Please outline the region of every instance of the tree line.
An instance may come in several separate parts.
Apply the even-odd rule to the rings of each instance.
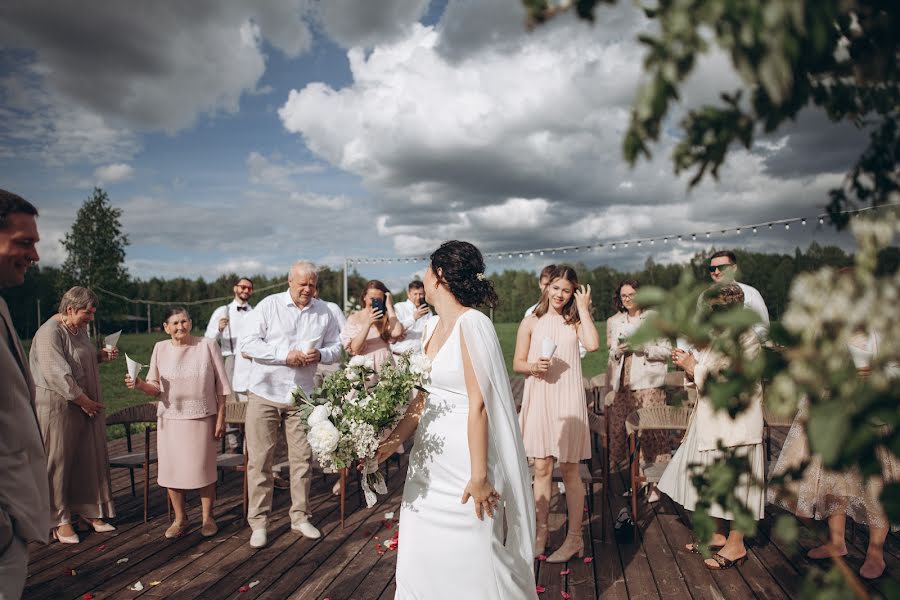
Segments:
[[[797,248],[793,254],[765,253],[736,250],[741,273],[740,280],[756,287],[766,300],[772,320],[777,320],[785,309],[791,280],[799,273],[813,271],[824,266],[843,267],[853,264],[853,255],[839,248],[812,243],[805,251]],[[612,299],[619,282],[626,278],[638,281],[640,285],[652,285],[668,289],[675,287],[684,268],[692,270],[697,281],[707,280],[708,257],[715,249],[694,254],[689,263],[658,264],[650,256],[640,270],[623,272],[604,265],[590,268],[582,264],[574,264],[581,283],[592,287],[596,318],[603,321],[613,313]],[[23,338],[30,338],[42,322],[55,312],[62,293],[72,285],[81,284],[63,267],[48,266],[29,270],[24,285],[3,291],[19,333]],[[127,278],[109,291],[131,298],[148,301],[185,303],[213,298],[230,296],[236,278],[247,274],[229,273],[210,281],[200,278]],[[539,298],[536,273],[521,269],[511,269],[490,275],[501,301],[492,313],[496,322],[515,322],[521,320],[525,310]],[[99,332],[109,332],[120,328],[133,332],[147,331],[147,304],[128,302],[98,291],[101,304],[97,317]],[[322,266],[319,277],[320,297],[341,304],[343,283],[341,270]],[[257,303],[263,296],[282,290],[276,285],[286,280],[286,274],[274,276],[251,275],[256,291],[276,284],[272,290],[256,293],[253,299]],[[204,327],[214,309],[223,302],[212,302],[189,307],[196,327]],[[351,303],[355,304],[367,280],[364,275],[355,270],[348,275],[348,289]],[[158,328],[163,318],[164,306],[149,305],[150,326]],[[881,258],[887,269],[896,268],[900,253],[896,247]],[[405,288],[393,290],[398,301],[406,298]],[[105,282],[100,287],[112,288]]]

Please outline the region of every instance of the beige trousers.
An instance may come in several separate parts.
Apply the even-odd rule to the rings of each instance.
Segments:
[[[248,523],[253,530],[267,528],[272,505],[273,489],[273,478],[272,469],[279,427],[283,426],[287,442],[290,467],[290,483],[291,501],[290,517],[292,527],[309,520],[310,515],[308,501],[311,479],[311,466],[312,452],[307,439],[307,425],[300,416],[292,413],[296,410],[292,407],[277,407],[263,398],[250,392],[246,415],[245,430],[248,453],[248,482],[249,494]]]

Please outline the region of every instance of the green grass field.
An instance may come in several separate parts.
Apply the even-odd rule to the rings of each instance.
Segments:
[[[148,365],[154,344],[158,341],[169,338],[165,333],[139,334],[123,334],[119,341],[120,358],[114,362],[102,364],[100,368],[100,378],[103,396],[102,401],[106,408],[106,414],[110,414],[123,407],[148,401],[148,397],[139,392],[127,389],[124,384],[125,366],[125,352],[134,360]],[[515,347],[515,340],[518,323],[497,323],[496,328],[506,362],[508,372],[512,375],[512,360]],[[605,370],[607,355],[605,344],[601,342],[601,349],[586,356],[582,363],[583,373],[587,378]],[[109,427],[108,435],[111,439],[125,435],[122,426]],[[598,323],[601,340],[605,340],[605,323]],[[30,343],[26,341],[24,345],[27,351]],[[146,375],[146,369],[141,373]]]

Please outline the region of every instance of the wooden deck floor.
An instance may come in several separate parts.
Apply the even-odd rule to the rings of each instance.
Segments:
[[[131,496],[127,470],[113,470],[118,530],[110,534],[83,533],[80,545],[31,546],[30,572],[24,599],[105,598],[228,598],[393,599],[396,553],[382,544],[395,533],[406,463],[399,469],[392,467],[388,481],[389,495],[371,510],[362,508],[354,485],[348,493],[348,515],[345,528],[340,528],[338,501],[330,492],[335,477],[315,477],[312,490],[313,521],[324,533],[322,540],[310,541],[291,531],[287,515],[289,492],[276,489],[268,547],[256,551],[248,546],[250,531],[241,514],[241,474],[229,474],[220,486],[216,512],[220,532],[210,540],[199,535],[199,499],[189,498],[193,531],[181,539],[167,540],[162,535],[168,524],[165,497],[152,472],[150,522],[143,523],[142,488],[138,474],[137,496]],[[749,548],[750,560],[738,569],[717,573],[706,571],[699,558],[681,549],[692,539],[686,514],[666,498],[652,507],[642,503],[640,542],[617,545],[611,537],[613,517],[626,502],[623,479],[616,476],[607,492],[595,485],[595,493],[607,493],[608,504],[605,514],[594,514],[590,530],[585,529],[586,553],[593,561],[574,560],[567,565],[538,564],[536,584],[545,588],[540,598],[615,599],[761,598],[774,599],[795,597],[810,562],[770,536],[772,517],[767,517]],[[553,498],[550,548],[562,543],[565,508],[562,496]],[[868,590],[875,592],[888,576],[900,574],[900,542],[892,535],[887,550],[888,575]],[[865,552],[865,531],[858,527],[850,548],[849,564],[858,570]],[[814,533],[804,528],[800,545],[803,551],[816,544]],[[607,520],[607,541],[600,539],[600,519]],[[784,431],[776,433],[773,453],[779,447]],[[118,450],[122,440],[111,443],[111,451]]]

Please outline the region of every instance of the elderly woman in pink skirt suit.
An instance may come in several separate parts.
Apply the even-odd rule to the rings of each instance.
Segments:
[[[146,381],[125,376],[125,385],[159,399],[157,444],[158,462],[158,485],[167,488],[176,517],[165,533],[166,538],[177,538],[186,533],[188,525],[184,506],[185,490],[200,489],[203,520],[200,534],[206,537],[214,536],[218,530],[213,517],[216,475],[216,441],[225,434],[225,398],[231,392],[220,351],[213,340],[191,335],[192,322],[186,308],[176,307],[170,309],[163,326],[172,339],[159,342],[154,346]]]

